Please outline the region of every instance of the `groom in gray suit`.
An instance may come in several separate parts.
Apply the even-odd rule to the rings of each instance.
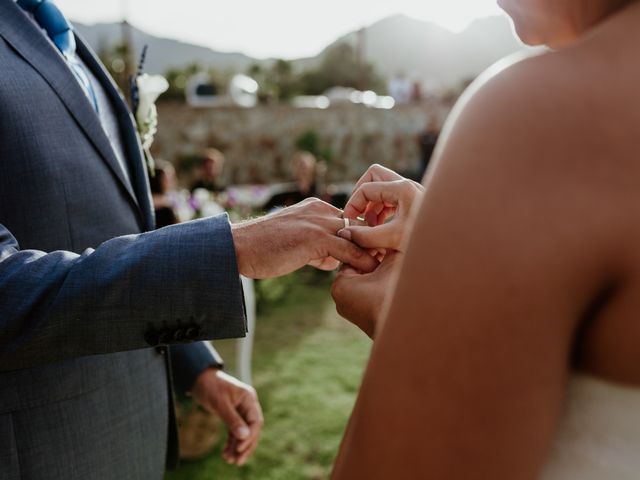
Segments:
[[[339,259],[367,272],[376,266],[374,259],[351,243],[334,235],[343,225],[340,212],[319,201],[310,201],[256,221],[230,226],[225,215],[155,231],[147,174],[134,124],[126,103],[94,54],[74,33],[56,6],[50,0],[0,0],[0,479],[162,479],[165,463],[175,465],[177,448],[172,402],[174,389],[190,393],[206,408],[218,411],[229,426],[230,444],[224,455],[232,463],[243,463],[257,442],[263,418],[254,391],[220,372],[221,360],[204,340],[244,336],[246,329],[239,273],[259,279],[284,274],[308,264],[334,269]]]

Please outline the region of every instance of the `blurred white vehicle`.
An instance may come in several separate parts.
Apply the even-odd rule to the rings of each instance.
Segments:
[[[329,99],[325,96],[297,96],[291,100],[291,104],[296,108],[327,109],[331,103]]]
[[[332,105],[343,103],[352,103],[352,94],[357,91],[353,88],[347,87],[338,86],[328,89],[324,94],[330,101]]]
[[[227,88],[223,89],[212,80],[208,74],[204,73],[200,73],[191,77],[188,81],[185,90],[185,94],[188,105],[203,108],[210,107],[237,106],[245,108],[251,108],[256,106],[258,102],[258,94],[259,84],[253,79],[245,75],[235,75],[231,80]]]

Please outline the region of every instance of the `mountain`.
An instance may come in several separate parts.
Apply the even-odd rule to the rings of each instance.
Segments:
[[[246,69],[257,60],[241,53],[218,52],[209,48],[186,43],[180,41],[153,36],[131,26],[129,32],[136,56],[136,60],[144,45],[148,45],[148,51],[145,63],[145,70],[149,73],[165,73],[169,68],[178,67],[184,67],[194,63],[198,63],[205,66],[212,66],[222,70],[239,71],[246,71]],[[98,52],[102,50],[111,48],[121,42],[123,37],[123,28],[121,24],[113,23],[86,25],[77,22],[73,22],[76,31]]]
[[[352,32],[338,39],[315,57],[293,60],[296,69],[309,68],[318,65],[331,47],[340,42],[348,42],[355,44],[360,40],[364,42],[363,50],[367,60],[373,63],[380,72],[389,78],[399,73],[431,85],[451,85],[475,76],[499,59],[523,48],[515,36],[507,18],[499,16],[476,20],[460,33],[453,33],[433,23],[415,19],[402,15],[395,15],[381,20],[369,26],[362,32]],[[273,60],[257,60],[241,53],[218,52],[208,48],[153,36],[131,27],[131,36],[136,52],[140,52],[144,44],[150,46],[145,69],[151,73],[163,73],[171,67],[183,67],[195,62],[223,70],[244,71],[253,63],[269,63]],[[112,46],[122,39],[122,28],[120,24],[99,24],[89,26],[75,23],[76,29],[97,50]]]
[[[454,33],[432,23],[418,20],[402,15],[396,15],[382,20],[366,28],[362,35],[353,32],[337,40],[320,54],[320,58],[334,45],[341,42],[348,42],[355,45],[359,36],[364,43],[364,52],[367,60],[375,65],[380,72],[389,77],[402,73],[412,79],[420,80],[429,84],[451,85],[476,76],[499,59],[524,48],[515,36],[509,21],[506,17],[498,16],[476,20],[460,33]]]

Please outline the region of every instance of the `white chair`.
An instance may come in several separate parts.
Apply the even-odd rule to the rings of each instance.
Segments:
[[[241,276],[242,285],[243,287],[247,318],[247,324],[248,332],[246,337],[238,340],[236,347],[236,357],[237,373],[240,380],[247,384],[252,385],[252,358],[253,346],[256,322],[256,305],[254,285],[254,280]]]

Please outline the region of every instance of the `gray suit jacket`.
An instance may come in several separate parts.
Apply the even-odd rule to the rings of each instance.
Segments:
[[[228,220],[224,216],[154,231],[148,182],[130,112],[100,64],[79,38],[78,53],[103,84],[117,112],[126,146],[131,186],[124,179],[111,146],[87,98],[70,71],[43,36],[11,0],[0,0],[0,479],[98,479],[161,478],[170,430],[171,381],[169,355],[173,358],[173,373],[181,388],[188,388],[203,366],[217,361],[211,352],[197,340],[238,337],[246,333],[242,295]]]

